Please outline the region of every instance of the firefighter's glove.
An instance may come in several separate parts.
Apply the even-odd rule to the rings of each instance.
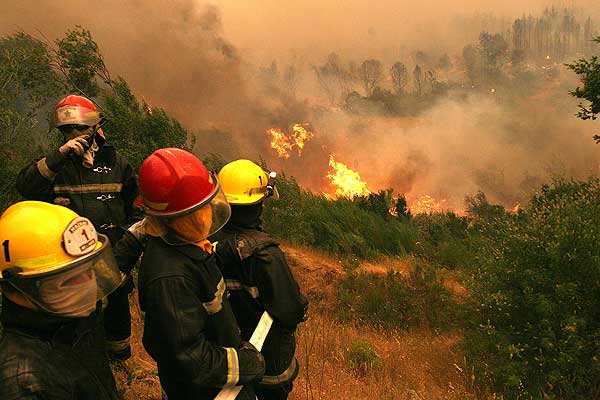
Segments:
[[[238,354],[240,373],[240,384],[245,384],[251,382],[257,382],[261,380],[265,372],[265,361],[263,356],[250,342],[242,342],[240,349],[237,350]]]
[[[70,154],[75,154],[80,156],[84,154],[89,146],[87,140],[87,136],[79,136],[69,140],[61,146],[60,146],[58,150],[60,154],[64,157]]]
[[[147,237],[146,232],[146,224],[147,220],[144,218],[144,219],[133,224],[128,228],[128,231],[137,239],[140,244],[145,245]]]

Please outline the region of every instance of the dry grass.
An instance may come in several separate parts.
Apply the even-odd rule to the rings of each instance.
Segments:
[[[302,370],[295,384],[295,388],[291,399],[297,400],[344,399],[409,399],[416,394],[422,399],[468,399],[476,397],[467,389],[469,379],[462,366],[462,355],[453,348],[459,337],[453,336],[437,336],[427,332],[395,333],[379,333],[368,329],[339,325],[327,317],[315,315],[298,330],[298,345],[297,354]],[[357,339],[366,340],[376,351],[379,360],[372,366],[363,370],[357,370],[352,368],[348,359],[348,352],[352,343]]]
[[[476,399],[474,392],[470,388],[470,375],[464,371],[462,354],[454,346],[460,338],[455,334],[440,336],[428,331],[412,332],[379,332],[366,328],[338,324],[330,315],[334,306],[334,294],[335,284],[344,273],[341,260],[335,259],[317,251],[295,248],[283,245],[289,264],[301,287],[310,300],[310,319],[300,326],[297,333],[297,357],[302,368],[296,382],[290,400],[379,399],[412,400],[453,400]],[[156,365],[144,350],[141,341],[143,326],[137,302],[137,291],[130,296],[133,318],[133,358],[125,363],[114,366],[115,377],[125,400],[161,400],[160,386],[156,371]],[[372,366],[359,370],[353,369],[348,359],[348,350],[356,339],[366,340],[376,352],[378,359]],[[386,260],[361,266],[371,272],[386,272],[390,270],[409,273],[412,262],[411,258]]]

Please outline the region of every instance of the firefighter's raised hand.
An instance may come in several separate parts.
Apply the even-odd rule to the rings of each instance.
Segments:
[[[128,231],[141,243],[139,244],[145,245],[147,236],[146,235],[146,231],[145,227],[146,227],[147,220],[145,217],[144,219],[135,223],[128,228]]]
[[[66,156],[70,154],[83,155],[89,146],[87,140],[87,136],[79,136],[69,140],[61,146],[60,146],[58,150],[61,155]]]

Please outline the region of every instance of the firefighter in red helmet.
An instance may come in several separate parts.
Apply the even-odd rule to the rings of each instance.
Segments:
[[[219,230],[228,221],[230,209],[216,176],[208,172],[200,160],[186,151],[174,147],[156,151],[143,162],[139,172],[140,197],[137,203],[145,209],[147,241],[138,276],[140,305],[144,313],[143,346],[156,361],[161,384],[169,400],[214,399],[222,387],[245,385],[237,399],[255,399],[254,388],[250,383],[261,379],[265,368],[263,356],[250,344],[242,342],[236,321],[225,293],[225,283],[216,262],[208,236]]]
[[[138,194],[135,172],[125,158],[116,151],[114,147],[106,143],[106,137],[102,129],[103,119],[95,104],[88,98],[77,95],[69,95],[58,102],[55,109],[55,127],[62,133],[63,143],[44,157],[35,160],[20,171],[17,180],[17,188],[21,195],[27,199],[48,202],[68,207],[80,215],[90,219],[99,232],[108,236],[113,247],[125,231],[127,226],[133,222],[133,202]],[[108,354],[111,359],[124,360],[131,355],[129,340],[131,331],[131,323],[128,299],[128,294],[133,287],[130,279],[110,295],[104,314],[104,322]]]

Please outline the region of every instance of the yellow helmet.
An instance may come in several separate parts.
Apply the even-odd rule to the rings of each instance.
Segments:
[[[86,218],[80,217],[73,211],[61,206],[35,201],[23,201],[8,208],[0,217],[0,281],[11,285],[33,303],[47,312],[67,316],[80,316],[89,315],[95,308],[96,302],[117,288],[122,280],[107,237],[97,233],[92,223]]]
[[[263,201],[266,197],[271,196],[278,199],[278,193],[275,187],[275,181],[276,173],[272,172],[268,175],[257,165],[249,160],[241,159],[229,163],[224,166],[218,174],[218,178],[229,203],[233,205],[252,205]]]

